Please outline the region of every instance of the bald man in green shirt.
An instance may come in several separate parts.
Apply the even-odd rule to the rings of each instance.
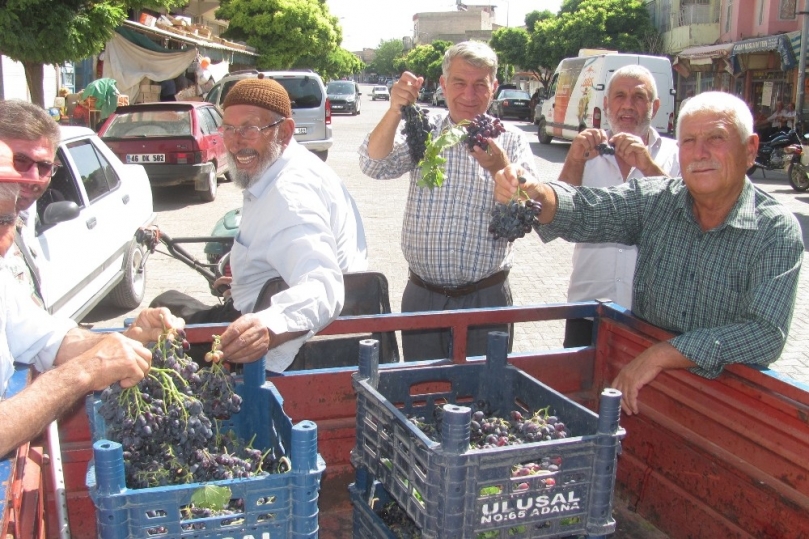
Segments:
[[[652,346],[623,368],[611,385],[623,392],[622,407],[627,414],[638,413],[637,396],[640,389],[665,369],[686,369],[709,378],[717,377],[726,364],[737,363],[765,366],[778,358],[785,344],[794,306],[804,248],[799,222],[785,207],[752,184],[745,174],[755,158],[759,143],[749,109],[743,101],[725,92],[704,92],[692,98],[679,114],[677,132],[682,178],[652,178],[608,188],[573,187],[559,182],[541,183],[516,166],[507,167],[495,175],[497,201],[506,202],[515,194],[521,176],[526,179],[523,189],[543,207],[537,232],[545,243],[559,237],[572,242],[615,242],[638,246],[638,258],[633,285],[633,313],[651,323],[680,335]]]

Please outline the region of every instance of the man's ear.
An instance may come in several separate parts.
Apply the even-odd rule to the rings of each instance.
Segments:
[[[279,132],[281,135],[281,140],[284,147],[288,145],[294,134],[295,122],[293,118],[286,118],[279,126]]]

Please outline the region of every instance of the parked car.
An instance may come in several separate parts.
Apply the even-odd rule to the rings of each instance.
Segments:
[[[527,91],[512,89],[504,89],[492,103],[491,107],[492,115],[499,118],[514,117],[527,121],[531,119],[532,113],[530,109],[529,104],[531,97]]]
[[[353,115],[357,115],[361,113],[361,93],[358,84],[352,81],[346,81],[338,80],[329,82],[326,89],[328,97],[331,103],[331,107],[332,113],[341,112],[347,112]]]
[[[297,141],[325,161],[333,144],[333,138],[331,124],[331,104],[320,76],[313,72],[308,71],[265,71],[261,72],[264,77],[274,79],[285,88],[290,97],[295,128],[294,136]],[[252,70],[231,73],[215,84],[204,99],[220,108],[229,90],[240,80],[258,77],[259,71]]]
[[[386,100],[390,100],[390,95],[388,89],[384,86],[374,86],[372,90],[371,95],[372,101],[375,101],[379,99]]]
[[[160,187],[192,183],[202,201],[213,201],[216,196],[219,177],[228,173],[227,153],[222,135],[218,130],[222,122],[222,115],[212,104],[203,102],[157,102],[118,107],[99,130],[99,136],[114,151],[122,162],[143,165],[152,185]]]
[[[126,309],[135,309],[144,298],[146,273],[140,266],[144,256],[143,247],[134,240],[137,230],[152,223],[155,217],[149,180],[143,165],[122,163],[108,146],[90,129],[76,126],[62,126],[62,141],[57,150],[56,161],[62,165],[54,174],[49,188],[36,204],[37,222],[35,232],[38,265],[45,308],[51,313],[81,321],[89,311],[105,298],[113,305]]]
[[[439,86],[435,91],[432,97],[432,105],[437,107],[439,106],[446,107],[446,102],[444,94],[442,87]]]
[[[417,100],[423,103],[431,103],[434,92],[433,90],[429,90],[423,87],[422,87],[419,92]]]

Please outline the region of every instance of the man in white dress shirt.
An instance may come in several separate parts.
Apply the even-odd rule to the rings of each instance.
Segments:
[[[620,184],[632,178],[679,175],[678,147],[675,140],[661,137],[650,124],[660,105],[654,77],[646,68],[636,64],[618,69],[608,83],[604,101],[604,106],[611,130],[588,129],[581,132],[573,141],[558,180],[587,187],[606,187]],[[633,278],[637,252],[636,247],[617,244],[577,244],[574,248],[573,265],[568,294],[568,302],[600,299],[610,299],[627,308],[631,308]],[[592,340],[593,321],[586,319],[569,319],[566,325],[564,347],[588,346]],[[605,143],[610,149],[602,155],[598,147]]]
[[[140,314],[135,324],[123,334],[94,333],[77,327],[73,321],[52,316],[35,303],[28,289],[20,284],[4,264],[3,256],[13,241],[20,184],[41,181],[38,175],[30,175],[24,166],[17,166],[12,159],[13,150],[0,140],[0,263],[0,422],[3,432],[0,442],[0,459],[15,448],[37,436],[47,424],[56,419],[79,399],[92,391],[103,389],[117,381],[125,388],[134,385],[149,371],[152,351],[140,344],[156,340],[165,327],[182,327],[182,321],[175,318],[165,309],[147,309]],[[15,369],[14,363],[34,366],[40,373],[30,384],[12,396],[6,395],[7,385]]]
[[[221,337],[223,359],[236,363],[252,362],[266,355],[265,368],[280,373],[289,366],[303,343],[340,314],[345,294],[342,273],[367,270],[365,233],[356,204],[339,177],[322,161],[293,139],[295,126],[289,96],[280,84],[270,79],[248,79],[236,83],[225,98],[222,131],[235,183],[243,189],[243,212],[231,253],[233,321]],[[267,280],[281,276],[289,288],[274,295],[270,307],[258,312],[252,312],[259,293]],[[187,323],[206,323],[205,310],[186,318]]]

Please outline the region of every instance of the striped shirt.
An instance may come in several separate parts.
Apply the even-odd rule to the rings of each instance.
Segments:
[[[430,283],[441,286],[457,287],[478,281],[502,269],[511,268],[512,244],[504,239],[495,239],[488,231],[491,212],[495,205],[493,179],[490,173],[480,166],[464,144],[459,144],[445,151],[443,155],[446,159],[444,185],[433,189],[417,186],[421,173],[409,153],[405,138],[401,133],[402,123],[397,131],[392,152],[383,160],[374,160],[368,156],[369,134],[359,149],[360,167],[365,174],[375,179],[394,179],[410,172],[410,184],[401,237],[402,252],[411,270]],[[502,147],[511,163],[519,164],[531,174],[536,175],[533,155],[528,141],[522,132],[506,126],[506,131],[497,138],[498,145]],[[429,116],[434,137],[452,125],[447,112],[431,113]]]
[[[610,188],[575,188],[559,182],[551,182],[558,199],[558,210],[552,223],[538,227],[539,236],[546,242],[558,237],[575,242],[615,242],[638,246],[638,258],[633,286],[633,312],[643,320],[680,334],[669,341],[683,355],[698,365],[691,372],[710,378],[717,376],[725,365],[731,363],[766,365],[777,359],[785,344],[795,302],[800,268],[804,249],[800,227],[795,217],[783,206],[746,179],[739,198],[723,224],[705,233],[701,230],[692,212],[693,201],[682,179],[653,178],[641,181],[631,180],[623,185]]]

